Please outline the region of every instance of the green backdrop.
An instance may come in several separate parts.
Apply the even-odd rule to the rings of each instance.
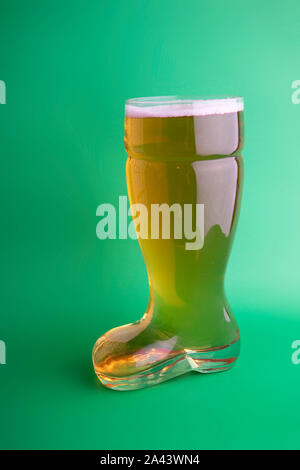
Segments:
[[[256,0],[71,0],[10,1],[0,5],[0,79],[6,82],[6,105],[0,105],[1,189],[1,298],[0,336],[7,346],[7,365],[0,365],[0,448],[192,449],[237,448],[300,448],[299,409],[300,367],[291,363],[292,341],[300,339],[299,202],[300,147],[299,142],[300,105],[291,104],[292,82],[300,78],[300,4],[298,0],[280,2]],[[205,376],[190,374],[149,389],[125,393],[106,390],[95,378],[91,362],[91,351],[94,341],[109,328],[141,318],[147,305],[148,291],[146,271],[137,242],[129,239],[102,241],[96,238],[96,207],[103,202],[117,203],[119,195],[126,194],[125,167],[126,156],[123,144],[124,101],[127,97],[184,94],[237,94],[245,97],[245,182],[241,216],[226,279],[228,297],[241,329],[242,347],[240,359],[230,373]]]

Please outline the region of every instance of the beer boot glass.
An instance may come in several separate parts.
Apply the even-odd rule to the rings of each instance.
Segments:
[[[139,241],[148,273],[150,294],[148,308],[142,319],[134,323],[113,329],[99,338],[93,349],[93,362],[96,374],[103,384],[115,390],[130,390],[154,385],[191,371],[206,373],[224,371],[231,368],[239,353],[239,329],[224,292],[224,275],[236,227],[240,204],[243,169],[243,159],[241,155],[243,144],[243,99],[239,97],[196,98],[182,97],[152,97],[127,100],[125,108],[125,145],[128,156],[126,169],[128,190],[131,207],[137,204],[147,208],[148,233],[154,224],[151,208],[172,208],[174,204],[183,208],[190,206],[193,214],[197,205],[204,208],[203,232],[198,244],[185,237],[175,237],[175,223],[181,215],[178,211],[169,210],[171,223],[169,236],[163,238],[161,229],[145,237],[140,236]],[[195,224],[193,233],[198,234],[197,219]]]

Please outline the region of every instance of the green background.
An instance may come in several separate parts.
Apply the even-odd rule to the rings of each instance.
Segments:
[[[291,343],[300,338],[299,201],[300,148],[299,143],[300,105],[291,104],[292,82],[300,77],[300,4],[298,0],[273,1],[251,0],[88,0],[0,2],[0,77],[7,85],[7,104],[0,107],[1,191],[1,300],[0,337],[7,345],[7,365],[0,365],[0,448],[28,448],[161,449],[300,448],[299,419],[300,365],[293,365]],[[125,167],[126,156],[123,144],[124,100],[128,97],[183,94],[237,94],[245,97],[245,182],[241,216],[226,279],[228,297],[241,329],[242,351],[236,366],[228,373],[205,376],[190,374],[149,389],[132,392],[113,392],[101,386],[94,375],[91,362],[91,351],[94,341],[109,328],[140,319],[147,305],[148,289],[146,272],[137,241],[129,240],[100,241],[96,237],[96,207],[105,202],[117,204],[119,195],[126,194]]]

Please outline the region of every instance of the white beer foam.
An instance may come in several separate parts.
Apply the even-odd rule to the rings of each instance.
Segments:
[[[227,98],[225,99],[210,99],[206,100],[180,101],[176,103],[176,101],[163,105],[158,105],[142,106],[131,104],[125,104],[125,116],[135,118],[158,117],[178,117],[197,116],[220,115],[239,112],[244,110],[244,104],[241,99],[231,98]]]

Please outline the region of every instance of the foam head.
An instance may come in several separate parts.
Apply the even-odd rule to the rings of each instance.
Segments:
[[[169,117],[207,116],[212,115],[221,115],[231,113],[236,113],[244,110],[243,98],[238,97],[232,98],[204,99],[185,100],[183,99],[166,100],[165,102],[163,99],[155,101],[150,99],[136,99],[128,100],[125,106],[125,115],[132,118]]]

